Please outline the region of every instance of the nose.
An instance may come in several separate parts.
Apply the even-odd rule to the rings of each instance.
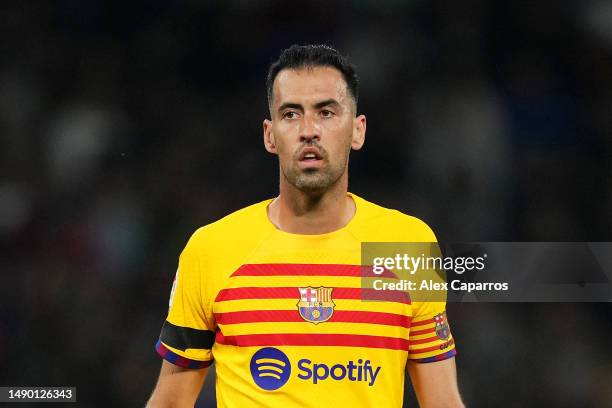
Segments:
[[[305,143],[309,143],[315,141],[319,141],[321,136],[321,131],[320,126],[312,115],[305,114],[301,123],[299,135],[300,135],[300,142]]]

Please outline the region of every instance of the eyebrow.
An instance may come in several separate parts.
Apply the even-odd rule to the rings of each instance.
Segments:
[[[326,106],[333,105],[340,106],[339,102],[332,98],[325,100],[317,103],[313,106],[318,109]]]
[[[294,109],[303,110],[303,106],[300,104],[296,103],[286,102],[279,106],[278,111],[280,112],[286,109]]]
[[[318,102],[313,105],[315,109],[319,109],[323,107],[332,105],[340,107],[340,103],[336,100],[332,98]],[[286,109],[294,109],[303,110],[303,105],[298,103],[286,102],[279,106],[278,111],[280,112]]]

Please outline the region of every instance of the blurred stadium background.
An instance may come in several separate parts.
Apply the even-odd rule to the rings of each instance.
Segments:
[[[612,241],[612,4],[604,0],[523,2],[472,0],[467,1],[313,2],[186,1],[181,3],[158,1],[4,1],[0,6],[0,257],[0,385],[77,385],[79,406],[142,406],[154,386],[160,362],[153,348],[164,318],[178,255],[193,230],[245,205],[273,196],[277,187],[276,159],[265,153],[261,140],[261,120],[267,116],[264,81],[267,66],[280,50],[294,43],[326,42],[336,46],[356,63],[362,79],[360,110],[369,117],[366,149],[351,156],[351,192],[425,219],[444,241]],[[612,407],[612,310],[609,304],[450,304],[449,318],[457,339],[460,383],[468,407]],[[210,407],[214,394],[210,380],[197,405]],[[415,406],[410,391],[405,406]]]

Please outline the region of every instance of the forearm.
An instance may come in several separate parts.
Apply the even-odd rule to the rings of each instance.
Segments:
[[[434,398],[430,400],[426,398],[422,402],[422,398],[418,398],[420,408],[466,408],[462,401],[458,395],[451,397],[446,397],[446,399],[442,401]]]
[[[415,392],[421,408],[464,408],[458,388],[456,370],[454,358],[442,361],[429,363],[422,363],[408,362],[407,367]]]
[[[162,366],[157,384],[146,406],[148,408],[174,408],[193,407],[196,401],[208,372],[208,368],[194,370],[190,369],[183,369],[165,361],[163,361]]]
[[[197,398],[197,395],[194,397],[190,395],[186,396],[180,394],[180,391],[165,387],[156,387],[145,408],[174,408],[193,407]]]

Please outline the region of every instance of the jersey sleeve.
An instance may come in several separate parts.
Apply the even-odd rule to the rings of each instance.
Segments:
[[[206,289],[203,285],[205,279],[202,274],[202,267],[199,255],[189,242],[179,258],[179,266],[174,281],[170,298],[168,315],[163,325],[159,339],[156,345],[156,350],[161,357],[174,364],[186,368],[204,368],[213,362],[212,349],[215,339],[215,325],[210,303],[205,296]]]
[[[424,363],[444,360],[456,356],[455,342],[452,336],[446,313],[446,290],[435,290],[429,289],[419,290],[414,298],[412,319],[408,342],[409,348],[408,358],[413,361]],[[418,270],[417,275],[420,279],[416,281],[419,286],[423,281],[427,281],[444,285],[447,281],[445,270],[429,269]],[[425,224],[421,223],[425,232],[423,241],[431,243],[427,252],[429,256],[437,257],[442,256],[435,233]]]
[[[409,335],[409,359],[421,363],[440,361],[452,357],[456,355],[455,345],[446,316],[445,306],[445,302],[420,302],[413,305],[415,312],[412,319]]]

